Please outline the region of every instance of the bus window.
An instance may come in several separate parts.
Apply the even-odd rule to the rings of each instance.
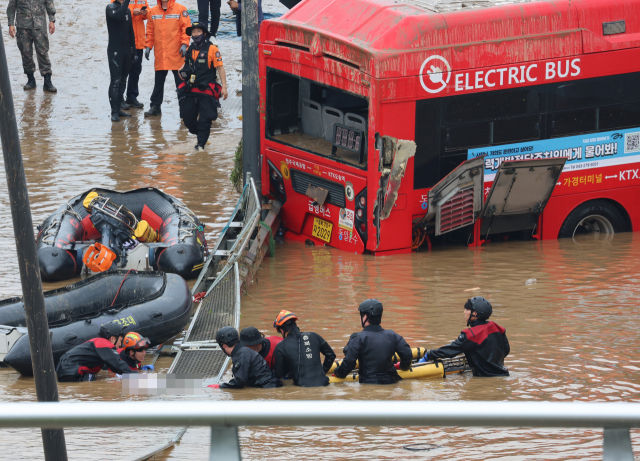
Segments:
[[[298,148],[316,154],[328,157],[366,169],[368,110],[368,99],[337,89],[321,85],[316,82],[267,68],[266,133],[267,139]],[[345,126],[363,134],[363,142],[353,143],[351,150],[335,146],[333,142],[336,124]]]

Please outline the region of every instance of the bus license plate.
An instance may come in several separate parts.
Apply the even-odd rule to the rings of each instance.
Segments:
[[[330,243],[333,224],[318,218],[314,218],[313,228],[312,232],[312,236],[324,241]]]

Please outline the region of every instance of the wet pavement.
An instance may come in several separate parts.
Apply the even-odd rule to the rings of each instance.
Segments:
[[[494,320],[506,328],[512,352],[506,361],[511,377],[479,379],[466,375],[423,381],[406,380],[394,386],[363,386],[347,382],[311,391],[290,386],[281,389],[232,391],[205,390],[204,400],[256,399],[297,400],[317,399],[414,400],[465,400],[640,401],[640,347],[636,341],[640,328],[636,314],[640,289],[640,234],[623,234],[611,239],[584,238],[579,241],[515,242],[487,245],[479,249],[451,248],[415,254],[379,257],[363,256],[286,241],[274,258],[265,258],[256,282],[242,299],[242,327],[253,325],[271,335],[273,318],[282,309],[293,310],[300,318],[300,328],[320,333],[340,355],[351,332],[359,330],[358,302],[373,296],[385,302],[384,326],[402,334],[412,346],[437,347],[455,339],[464,325],[462,306],[468,297],[482,294],[494,304]],[[207,153],[194,153],[195,137],[180,126],[175,95],[168,80],[162,118],[145,119],[140,110],[132,110],[134,117],[115,125],[109,121],[106,37],[102,8],[66,1],[58,2],[57,31],[51,38],[53,78],[59,94],[43,94],[40,76],[36,92],[23,92],[24,79],[17,47],[3,27],[35,225],[67,199],[95,186],[123,190],[146,186],[158,187],[184,200],[205,222],[208,240],[212,243],[237,201],[228,179],[240,133],[239,100],[233,90],[239,86],[240,40],[219,41],[230,83],[230,97],[214,127]],[[243,459],[477,459],[600,459],[602,438],[601,431],[474,428],[271,428],[240,428]],[[169,440],[180,428],[68,429],[66,435],[70,459],[132,460]],[[8,200],[2,193],[0,207],[6,221],[0,224],[0,296],[20,295],[20,289]],[[124,400],[120,382],[104,372],[96,383],[59,384],[60,398],[65,401]],[[18,460],[42,458],[39,430],[0,430],[2,458]],[[208,428],[191,428],[177,447],[154,459],[208,459]],[[0,369],[0,401],[35,401],[33,378],[22,378],[10,369]],[[152,87],[153,61],[144,61],[140,97],[147,110]],[[433,443],[441,447],[429,452],[408,452],[401,447],[411,443]],[[163,357],[156,364],[156,372],[166,372],[172,359]],[[637,452],[640,432],[631,432]],[[6,24],[5,8],[0,8],[0,22]],[[0,175],[0,190],[6,189],[4,175]]]

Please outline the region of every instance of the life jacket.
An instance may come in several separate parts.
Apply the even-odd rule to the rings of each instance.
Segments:
[[[275,361],[274,352],[277,344],[281,342],[283,338],[275,336],[265,338],[270,342],[270,348],[267,354],[264,358],[266,362],[270,369],[273,369],[274,361]]]
[[[185,90],[190,93],[207,95],[219,99],[221,94],[221,86],[215,82],[217,75],[215,67],[209,67],[209,53],[211,50],[211,45],[205,49],[202,49],[197,52],[196,59],[193,58],[194,46],[190,45],[186,54],[186,62],[191,72],[191,77],[189,82],[184,82],[179,85],[179,88],[185,85]]]

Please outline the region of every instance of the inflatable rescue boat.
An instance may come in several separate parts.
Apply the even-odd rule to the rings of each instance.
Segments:
[[[71,199],[52,214],[39,226],[36,240],[42,281],[64,281],[78,275],[84,266],[96,273],[112,269],[156,270],[178,274],[187,280],[196,277],[204,265],[205,255],[208,251],[203,231],[203,225],[193,212],[179,200],[155,188],[145,188],[124,192],[119,192],[103,189],[93,189]]]
[[[55,365],[62,355],[75,346],[98,336],[101,324],[112,322],[120,323],[129,331],[134,331],[150,339],[152,345],[163,343],[179,333],[189,322],[192,304],[191,291],[183,278],[177,275],[158,272],[108,271],[56,290],[45,292],[45,302]],[[6,344],[6,355],[0,348],[0,359],[24,376],[32,376],[31,356],[22,297],[0,301],[0,342]]]

